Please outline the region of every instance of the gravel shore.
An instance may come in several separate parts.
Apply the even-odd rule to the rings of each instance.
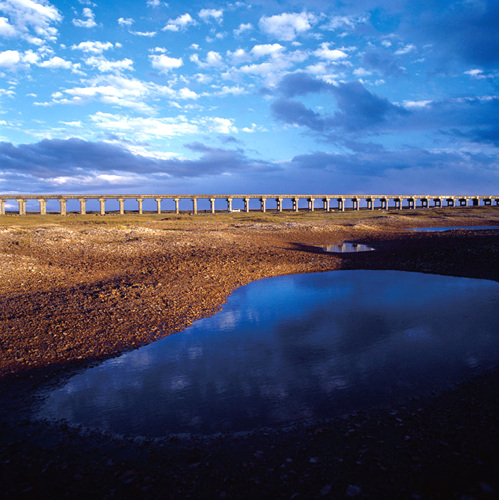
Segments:
[[[499,231],[408,232],[407,228],[433,226],[482,226],[499,224],[498,208],[480,208],[331,213],[259,214],[93,216],[0,216],[0,490],[5,498],[401,498],[497,498],[499,461],[499,370],[489,371],[444,391],[409,399],[388,409],[379,408],[321,422],[306,423],[286,429],[260,429],[245,435],[223,435],[216,438],[131,438],[34,420],[32,413],[39,403],[39,391],[61,382],[79,369],[187,328],[195,320],[216,313],[234,289],[266,276],[345,269],[388,269],[416,271],[499,280]],[[337,255],[323,253],[315,245],[340,243],[345,240],[374,245],[376,252]]]

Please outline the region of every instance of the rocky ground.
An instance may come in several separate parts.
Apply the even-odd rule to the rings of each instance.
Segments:
[[[343,213],[174,215],[114,216],[2,216],[0,220],[0,488],[5,498],[254,498],[494,498],[498,496],[499,442],[499,371],[487,372],[444,392],[411,399],[388,410],[380,409],[286,429],[258,430],[244,436],[226,435],[210,439],[135,439],[34,420],[31,415],[39,402],[39,390],[58,383],[85,366],[184,329],[192,322],[219,310],[232,290],[259,278],[286,274],[341,269],[401,269],[499,280],[499,235],[498,231],[406,232],[409,227],[457,225],[499,225],[498,208],[489,208]],[[336,243],[350,241],[372,244],[378,251],[344,256],[321,253],[314,245]]]

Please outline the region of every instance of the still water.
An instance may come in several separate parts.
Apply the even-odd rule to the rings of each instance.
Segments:
[[[430,227],[410,228],[409,231],[418,231],[439,232],[444,232],[454,230],[499,230],[499,226],[495,225],[491,225],[489,226],[452,226],[434,227]]]
[[[321,245],[319,248],[323,249],[324,252],[331,253],[353,253],[370,251],[374,251],[375,248],[362,244],[356,243],[344,242],[340,244]]]
[[[279,426],[337,415],[363,408],[388,405],[404,397],[451,384],[480,370],[499,364],[499,284],[493,281],[394,271],[336,271],[264,279],[235,290],[221,312],[212,317],[198,321],[186,330],[82,372],[49,394],[40,413],[41,417],[66,419],[70,422],[122,434],[158,436],[170,433],[191,433],[208,434],[226,431],[242,431],[267,426]]]

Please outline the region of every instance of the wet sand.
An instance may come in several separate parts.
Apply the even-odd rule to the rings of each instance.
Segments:
[[[483,374],[445,391],[400,403],[389,409],[375,409],[341,418],[284,429],[259,430],[244,436],[221,436],[215,439],[131,439],[34,420],[31,415],[38,403],[37,390],[54,385],[85,366],[182,330],[196,320],[219,310],[232,290],[257,279],[278,275],[341,269],[391,269],[428,272],[499,280],[499,235],[497,231],[406,232],[408,227],[498,225],[498,208],[456,209],[389,212],[270,214],[244,214],[136,216],[0,217],[0,430],[0,488],[7,498],[114,498],[427,498],[492,498],[497,497],[499,381],[497,370]],[[374,246],[377,252],[341,255],[325,254],[313,245],[337,243],[349,240]]]

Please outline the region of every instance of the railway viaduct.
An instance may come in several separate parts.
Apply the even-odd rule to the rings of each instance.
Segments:
[[[190,212],[198,214],[198,201],[203,200],[209,200],[209,212],[216,213],[215,206],[215,200],[225,200],[225,211],[232,212],[250,212],[250,200],[257,200],[257,210],[264,212],[268,209],[267,202],[273,199],[276,212],[291,210],[297,212],[300,199],[308,202],[308,211],[322,210],[327,212],[331,211],[360,210],[362,204],[362,209],[373,210],[397,210],[422,208],[499,206],[499,196],[467,195],[460,196],[456,195],[345,195],[332,194],[326,195],[270,195],[223,195],[199,194],[195,195],[147,194],[138,195],[134,194],[105,194],[99,195],[81,194],[62,195],[56,194],[38,195],[0,194],[0,215],[6,215],[6,203],[13,199],[17,204],[17,215],[27,215],[26,205],[31,200],[39,201],[38,214],[45,215],[55,212],[47,212],[47,201],[56,199],[59,203],[59,207],[56,213],[67,215],[67,201],[76,199],[79,203],[79,213],[83,215],[87,214],[87,201],[92,200],[99,200],[99,214],[104,215],[111,212],[106,206],[106,200],[117,200],[120,214],[125,214],[125,201],[130,206],[129,200],[134,200],[132,208],[127,208],[127,212],[144,213],[143,202],[151,199],[156,201],[156,211],[159,215],[164,212],[174,212],[178,215],[181,211],[180,204],[181,200],[190,200]],[[164,205],[171,199],[175,204],[167,211]],[[232,206],[236,200],[241,208],[236,209]],[[288,208],[283,207],[286,201]]]

